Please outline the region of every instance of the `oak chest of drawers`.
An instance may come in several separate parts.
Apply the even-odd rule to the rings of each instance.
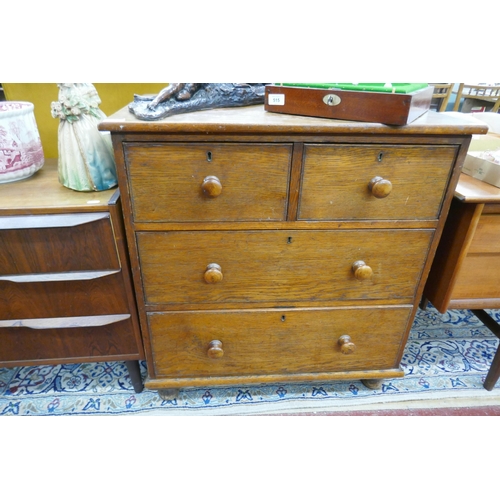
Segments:
[[[338,379],[376,380],[401,376],[400,359],[472,133],[484,133],[486,128],[466,116],[429,113],[410,125],[398,127],[267,113],[261,105],[242,108],[204,111],[171,117],[157,122],[140,122],[124,109],[103,122],[100,129],[111,131],[124,206],[125,224],[148,364],[147,387],[164,390],[182,387]]]
[[[118,189],[96,193],[83,193],[72,191],[59,184],[57,177],[57,160],[46,160],[44,167],[32,177],[26,180],[0,185],[0,367],[107,361],[126,361],[134,388],[139,393],[143,388],[138,361],[144,358],[144,354],[124,232],[122,212]]]

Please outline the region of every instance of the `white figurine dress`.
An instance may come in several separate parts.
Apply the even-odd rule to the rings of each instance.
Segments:
[[[69,188],[79,191],[98,191],[110,189],[117,185],[116,168],[111,140],[109,132],[100,132],[97,127],[99,122],[107,117],[98,107],[101,101],[94,86],[88,83],[64,83],[59,85],[59,101],[52,103],[52,117],[60,119],[58,134],[58,173],[60,183]]]

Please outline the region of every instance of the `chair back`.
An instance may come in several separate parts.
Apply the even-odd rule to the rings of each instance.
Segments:
[[[493,103],[493,107],[488,111],[496,113],[498,111],[500,104],[500,84],[491,85],[481,84],[467,84],[461,83],[458,89],[454,106],[452,111],[458,111],[462,99],[475,99],[489,103]]]
[[[433,100],[437,100],[438,104],[437,105],[437,111],[441,112],[446,110],[454,85],[454,83],[429,83],[429,87],[430,86],[434,87],[432,98]]]

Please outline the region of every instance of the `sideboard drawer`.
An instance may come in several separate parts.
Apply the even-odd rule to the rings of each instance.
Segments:
[[[433,233],[433,230],[369,230],[363,231],[341,230],[304,230],[270,231],[197,231],[137,232],[137,239],[146,304],[219,304],[245,302],[270,302],[382,299],[398,299],[409,301],[413,297]],[[354,276],[353,263],[363,261],[372,269],[372,276]]]
[[[96,213],[26,216],[0,217],[0,276],[40,273],[59,273],[111,269],[121,269],[109,215],[109,213]]]
[[[472,241],[468,250],[468,253],[500,254],[500,215],[496,214],[482,214],[477,225]]]
[[[500,259],[500,214],[482,214],[479,220],[465,258],[460,266],[453,290],[452,298],[457,300],[474,299],[486,299],[500,297],[500,269],[499,265]]]
[[[28,279],[32,281],[12,281],[13,276],[0,276],[0,320],[20,318],[32,318],[70,316],[83,316],[127,313],[129,309],[126,289],[123,285],[124,276],[120,270],[101,273],[68,273],[64,275],[64,281],[50,280],[61,277],[57,274],[49,275],[20,275],[19,279]]]
[[[309,144],[304,146],[304,164],[298,216],[298,220],[395,219],[438,219],[451,167],[454,163],[458,148],[453,146],[411,146],[371,145],[321,145]],[[370,182],[378,177],[378,185],[374,188],[370,188]]]
[[[240,311],[148,313],[148,319],[152,340],[155,376],[187,377],[278,374],[335,372],[372,369],[379,370],[397,367],[397,356],[412,307],[388,307],[386,308],[297,309]],[[352,345],[344,345],[343,349],[354,352],[343,353],[341,336],[349,335]]]
[[[137,222],[198,221],[277,221],[286,219],[289,175],[291,163],[292,148],[290,144],[270,144],[174,143],[168,144],[162,143],[152,144],[125,143],[124,150],[130,184],[133,218]]]
[[[500,252],[497,253],[477,254],[467,254],[461,266],[454,284],[452,298],[453,300],[478,299],[486,299],[500,297],[500,268],[498,264],[500,256]]]
[[[35,320],[0,321],[0,350],[2,366],[14,366],[36,362],[40,364],[48,364],[60,362],[81,362],[87,360],[97,361],[115,359],[120,360],[132,356],[137,357],[141,355],[134,333],[134,329],[130,314],[71,318],[43,318]]]

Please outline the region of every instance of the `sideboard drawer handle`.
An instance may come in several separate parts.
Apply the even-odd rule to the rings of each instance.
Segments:
[[[209,344],[207,352],[208,357],[215,359],[223,357],[224,353],[224,351],[222,347],[222,342],[218,340],[214,340],[209,343]]]
[[[202,186],[203,192],[207,195],[211,197],[216,197],[220,195],[222,191],[222,185],[220,180],[215,176],[210,175],[206,177],[203,181]]]
[[[63,281],[78,281],[99,279],[100,278],[119,273],[120,269],[116,270],[110,271],[80,271],[64,273],[47,273],[43,274],[41,273],[17,275],[4,275],[0,276],[0,281],[6,281],[18,283],[29,283]]]
[[[338,343],[340,347],[341,353],[346,355],[354,353],[356,349],[356,346],[352,341],[349,335],[344,335],[339,338]]]
[[[392,189],[392,184],[390,181],[379,176],[376,176],[369,182],[368,187],[374,197],[379,198],[385,198],[391,193]]]
[[[4,320],[0,321],[0,328],[22,327],[34,329],[40,329],[44,330],[49,329],[86,328],[92,327],[105,326],[130,319],[130,314],[115,314],[113,315],[87,316],[81,317],[68,317],[46,318]]]
[[[223,274],[221,268],[221,266],[215,263],[210,263],[212,264],[208,264],[204,276],[205,282],[209,284],[215,284],[221,282],[223,279]]]
[[[362,281],[367,280],[371,278],[373,273],[372,268],[363,261],[359,260],[360,261],[356,261],[352,264],[352,268],[355,278]]]
[[[95,212],[97,213],[79,214],[68,214],[46,215],[18,216],[0,217],[0,229],[42,229],[74,227],[104,219],[109,219],[110,215],[106,212]]]

